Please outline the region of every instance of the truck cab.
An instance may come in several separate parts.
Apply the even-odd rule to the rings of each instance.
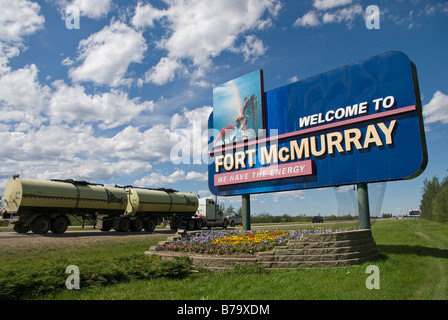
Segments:
[[[227,228],[228,222],[225,217],[222,211],[220,211],[218,206],[213,199],[207,198],[199,198],[199,204],[198,209],[194,217],[195,223],[195,228],[200,229],[203,227],[209,227],[207,228],[216,227],[220,227]]]

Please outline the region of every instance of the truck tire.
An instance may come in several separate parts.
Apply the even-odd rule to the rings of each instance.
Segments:
[[[224,220],[222,227],[224,229],[226,229],[228,226],[228,220],[226,220],[228,219]]]
[[[202,219],[197,219],[195,223],[195,228],[198,230],[202,229],[203,225],[203,223]]]
[[[114,230],[118,231],[119,232],[125,232],[129,231],[131,226],[131,222],[129,218],[125,217],[121,218],[120,218],[114,221],[113,226]]]
[[[157,223],[155,219],[148,219],[144,225],[145,232],[146,231],[147,231],[151,232],[155,230]]]
[[[23,222],[19,222],[15,224],[13,228],[15,232],[20,233],[26,233],[31,230],[31,227],[28,225],[25,226]]]
[[[48,232],[50,228],[51,224],[51,223],[50,219],[45,216],[38,216],[32,223],[31,229],[33,233],[38,234],[44,234]]]
[[[111,230],[113,226],[113,223],[110,221],[104,221],[103,219],[102,224],[102,225],[100,229],[101,231],[105,231],[106,232]]]
[[[59,216],[54,219],[51,222],[50,230],[54,233],[57,234],[61,234],[65,232],[67,230],[69,223],[68,219],[64,216]]]
[[[187,229],[191,230],[195,229],[195,224],[196,224],[194,219],[189,219],[187,223]]]
[[[137,232],[141,232],[144,226],[144,222],[141,218],[137,218],[131,222],[131,231]]]

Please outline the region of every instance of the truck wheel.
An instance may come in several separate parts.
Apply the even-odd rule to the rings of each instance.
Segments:
[[[51,224],[50,219],[44,216],[38,216],[33,222],[31,228],[32,232],[36,234],[44,234],[48,232]]]
[[[226,229],[228,225],[228,220],[224,220],[222,227],[224,229]]]
[[[15,224],[13,228],[15,232],[20,233],[26,233],[31,230],[30,226],[28,225],[25,226],[24,223],[20,222]]]
[[[100,229],[101,231],[105,231],[106,232],[111,230],[113,226],[113,223],[109,221],[104,221],[103,219],[102,223],[102,227]]]
[[[56,234],[61,234],[65,232],[67,230],[69,222],[68,221],[66,217],[63,216],[59,216],[52,220],[50,228],[51,231]]]
[[[195,228],[198,230],[202,229],[203,225],[202,219],[197,219],[199,220],[196,220],[195,224]]]
[[[143,227],[144,227],[144,223],[142,219],[140,218],[138,218],[133,221],[132,220],[131,227],[131,231],[138,232],[142,231]]]
[[[189,219],[187,223],[187,229],[192,230],[195,228],[195,220],[193,219]]]
[[[145,231],[150,231],[150,232],[154,231],[154,230],[156,227],[157,223],[155,219],[150,219],[147,221],[146,222],[144,226]]]
[[[130,229],[131,223],[130,219],[125,217],[114,221],[113,226],[114,230],[118,231],[119,232],[126,232]]]

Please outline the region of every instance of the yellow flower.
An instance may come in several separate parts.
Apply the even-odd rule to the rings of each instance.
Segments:
[[[229,245],[244,244],[259,243],[264,241],[268,242],[272,242],[279,237],[284,236],[288,234],[288,232],[283,232],[261,231],[263,232],[245,233],[235,235],[228,237],[222,237],[216,239],[211,243],[221,245],[225,244]]]

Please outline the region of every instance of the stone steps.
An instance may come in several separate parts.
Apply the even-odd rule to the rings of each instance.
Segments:
[[[268,261],[270,262],[259,261],[258,264],[267,268],[277,269],[290,268],[317,268],[338,267],[361,264],[367,261],[372,261],[378,258],[378,254],[373,254],[373,255],[360,258],[353,258],[345,260],[339,260],[317,261]]]
[[[325,248],[346,247],[359,245],[368,244],[374,242],[373,237],[365,237],[367,238],[349,240],[327,241],[315,241],[315,239],[309,240],[308,238],[304,238],[300,241],[292,240],[294,241],[289,241],[287,246],[289,250],[295,248],[295,249],[318,248]],[[282,248],[281,246],[276,248]]]
[[[345,260],[358,258],[362,258],[366,256],[370,256],[375,254],[379,251],[375,248],[366,251],[360,252],[354,252],[334,254],[302,254],[298,255],[290,254],[281,255],[277,254],[267,255],[258,255],[257,260],[259,262],[275,262],[306,261],[322,261]]]
[[[281,247],[277,247],[273,250],[266,252],[260,252],[259,257],[274,255],[293,255],[297,256],[316,255],[330,255],[347,253],[358,252],[362,252],[367,250],[376,248],[376,244],[371,242],[366,244],[350,246],[348,245],[341,247],[314,247],[298,248]]]
[[[327,234],[312,234],[306,235],[299,240],[289,241],[287,246],[275,248],[269,252],[263,252],[257,255],[257,262],[261,265],[270,268],[290,268],[303,267],[307,268],[314,267],[334,267],[344,265],[359,264],[367,261],[376,259],[379,253],[370,230],[355,230],[357,231],[338,232]]]

